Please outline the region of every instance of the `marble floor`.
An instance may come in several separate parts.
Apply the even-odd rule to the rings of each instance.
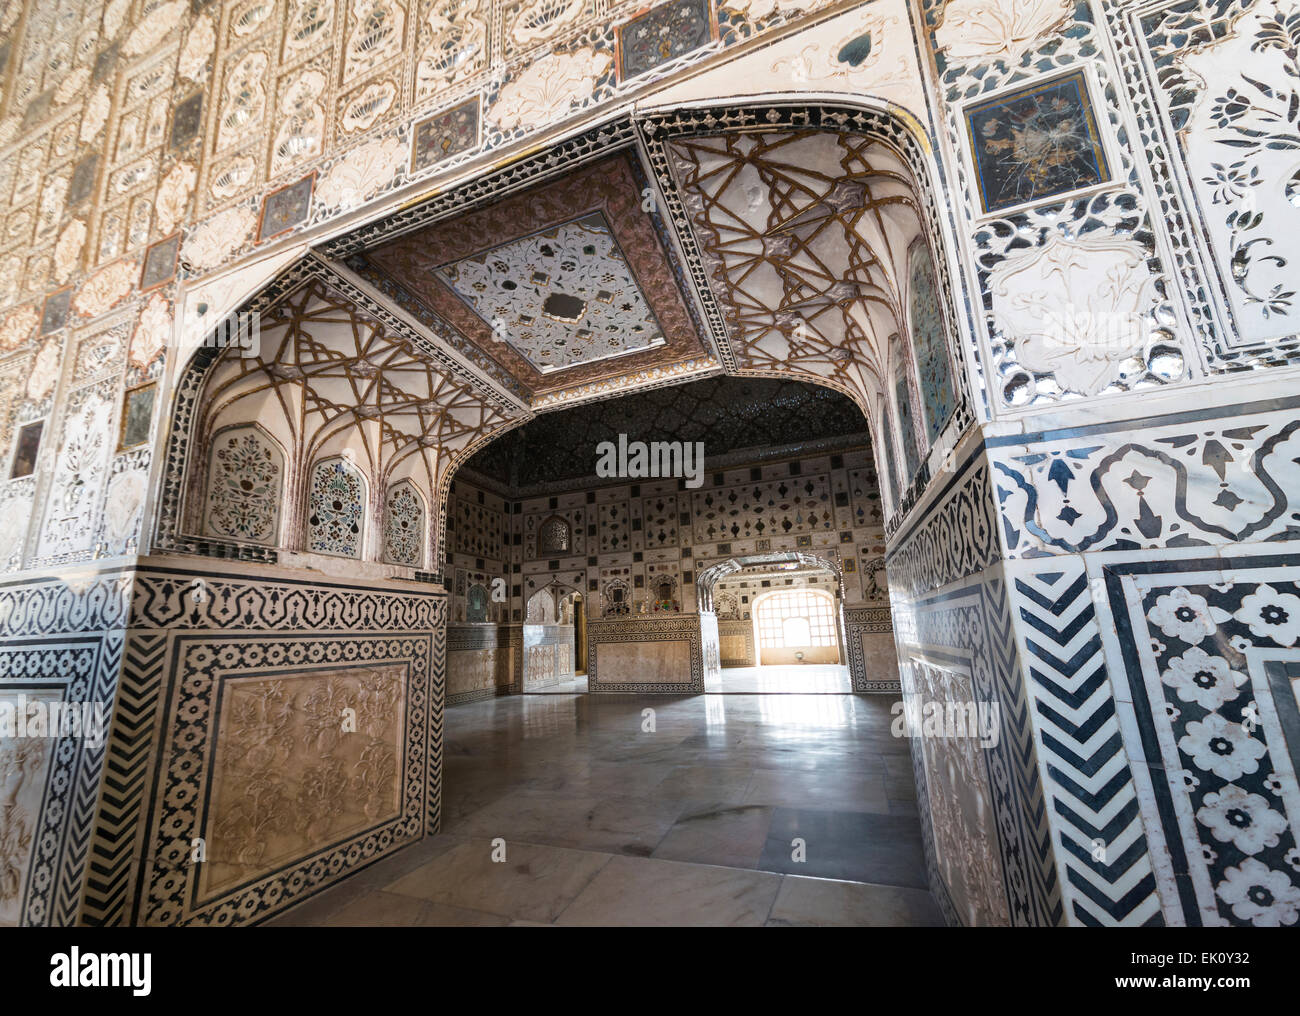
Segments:
[[[588,680],[585,674],[543,687],[529,690],[524,694],[533,695],[541,695],[562,694],[569,695],[588,692]]]
[[[642,925],[891,926],[938,925],[943,922],[927,886],[908,744],[891,736],[888,696],[734,694],[679,698],[587,695],[513,696],[448,708],[442,833],[387,858],[269,923],[284,926]]]
[[[721,669],[719,678],[706,677],[705,685],[706,694],[848,694],[853,689],[847,665],[831,665],[803,664],[786,666],[769,666]]]

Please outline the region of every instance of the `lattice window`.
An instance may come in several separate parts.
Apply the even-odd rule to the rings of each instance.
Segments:
[[[283,455],[273,441],[253,425],[220,431],[214,442],[208,477],[206,529],[210,535],[261,544],[274,544],[277,538],[284,471]]]
[[[361,558],[365,497],[365,482],[357,468],[343,458],[317,463],[312,472],[308,498],[308,549],[313,552],[355,558]]]
[[[834,601],[827,593],[809,589],[794,589],[781,591],[764,598],[757,606],[757,624],[761,648],[779,648],[799,646],[832,647],[837,645]]]
[[[422,498],[411,484],[404,482],[389,488],[385,517],[385,556],[391,563],[419,568],[423,562],[425,512]]]
[[[551,516],[541,524],[538,534],[538,554],[543,557],[570,553],[572,545],[572,529],[569,522],[558,516]]]

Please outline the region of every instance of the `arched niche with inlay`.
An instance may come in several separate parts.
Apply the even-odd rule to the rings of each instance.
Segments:
[[[357,559],[362,558],[367,496],[366,480],[361,471],[348,458],[340,456],[319,461],[311,468],[307,492],[305,549],[310,552]]]
[[[279,443],[257,423],[228,426],[214,436],[209,455],[203,523],[204,532],[211,536],[264,545],[274,545],[279,542],[285,477],[285,455]]]

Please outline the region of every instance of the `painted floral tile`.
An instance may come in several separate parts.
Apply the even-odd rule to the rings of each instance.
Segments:
[[[1061,78],[1012,92],[968,107],[965,114],[983,211],[994,212],[1092,187],[1110,179],[1110,168],[1082,70]]]

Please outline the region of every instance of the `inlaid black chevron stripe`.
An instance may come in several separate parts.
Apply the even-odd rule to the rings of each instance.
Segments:
[[[1035,712],[1056,825],[1072,920],[1082,925],[1164,924],[1137,796],[1120,732],[1087,575],[1081,562],[1059,562],[1049,571],[1016,579],[1020,617],[1026,626],[1025,639]]]
[[[83,743],[75,780],[68,802],[69,822],[59,866],[59,882],[50,916],[50,925],[69,928],[76,923],[85,881],[88,877],[87,862],[96,816],[96,806],[100,793],[101,775],[107,753],[108,737],[97,745],[89,739]],[[111,631],[104,634],[97,654],[95,674],[88,701],[96,703],[111,704],[118,679],[122,656],[123,638],[121,632]]]
[[[1063,921],[1062,894],[1055,863],[1043,785],[1040,778],[1026,694],[1021,685],[1021,665],[1017,648],[1011,605],[1008,600],[1005,583],[998,579],[986,579],[981,585],[985,620],[988,630],[987,651],[992,658],[998,682],[1004,734],[1011,733],[1009,748],[1014,761],[1014,791],[1019,799],[1019,812],[1028,856],[1025,871],[1030,883],[1029,899],[1034,909],[1016,922],[1039,926],[1057,926]]]
[[[132,861],[141,827],[141,813],[151,747],[155,734],[157,708],[163,681],[163,663],[167,640],[164,634],[133,634],[128,641],[108,742],[99,805],[80,923],[89,926],[112,926],[126,922]]]

